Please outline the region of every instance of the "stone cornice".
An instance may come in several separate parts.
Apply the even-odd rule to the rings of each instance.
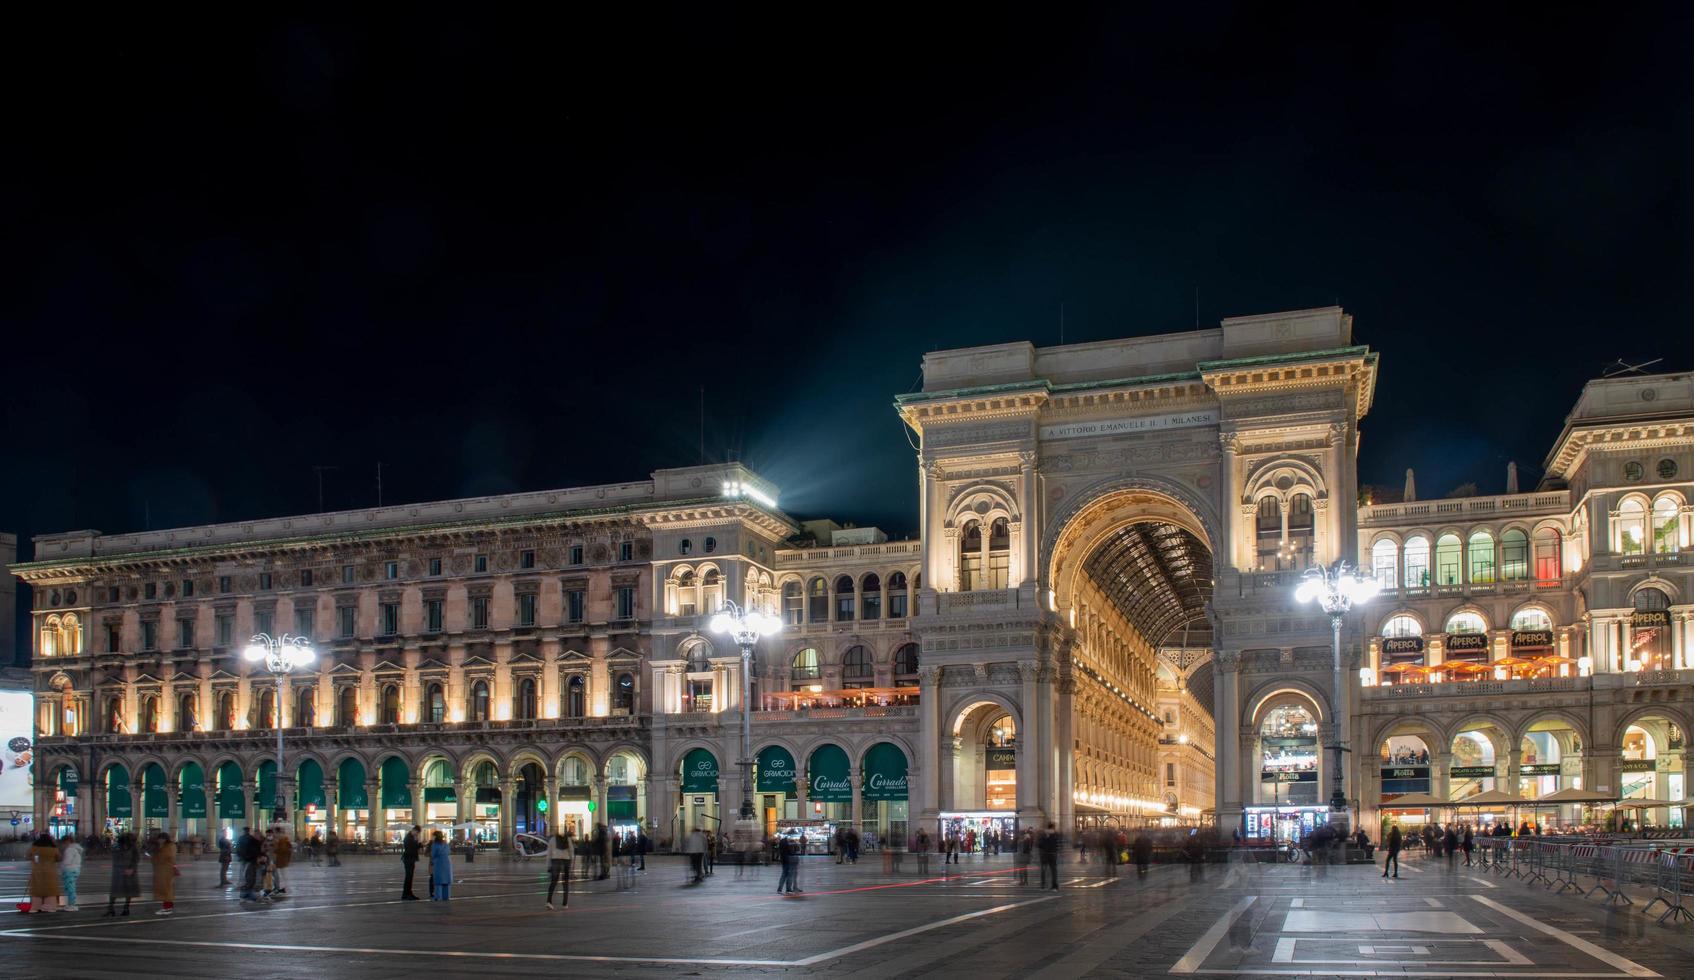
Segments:
[[[1592,450],[1614,448],[1621,449],[1686,448],[1690,439],[1694,439],[1694,418],[1684,417],[1622,423],[1593,423],[1567,428],[1547,458],[1544,478],[1567,480]]]

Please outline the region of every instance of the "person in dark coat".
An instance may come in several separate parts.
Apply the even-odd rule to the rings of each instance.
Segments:
[[[1444,832],[1442,848],[1450,868],[1455,865],[1460,842],[1457,832],[1452,824],[1448,824]]]
[[[263,841],[252,828],[246,828],[235,846],[236,856],[243,864],[240,898],[245,901],[254,901],[258,899],[259,877],[259,862],[263,855]]]
[[[1057,862],[1061,841],[1055,823],[1050,822],[1038,841],[1041,870],[1041,887],[1046,888],[1051,874],[1051,888],[1057,891],[1059,887],[1059,878]]]
[[[1142,831],[1136,837],[1131,847],[1133,860],[1137,867],[1138,877],[1144,878],[1149,872],[1149,868],[1153,846],[1152,841],[1146,832]]]
[[[415,866],[418,862],[422,845],[420,839],[421,827],[414,825],[406,835],[402,844],[402,859],[404,870],[404,879],[402,900],[419,900],[413,889]]]
[[[1386,853],[1383,878],[1398,878],[1398,855],[1402,847],[1403,839],[1400,827],[1396,824],[1390,830],[1386,843]],[[1388,873],[1391,866],[1393,870],[1393,874]]]
[[[1465,825],[1461,846],[1465,856],[1464,865],[1467,867],[1472,866],[1472,856],[1474,849],[1474,841],[1471,825]]]
[[[217,838],[220,870],[220,881],[217,887],[229,887],[232,883],[229,876],[230,868],[233,858],[233,845],[228,835],[220,833]]]
[[[116,900],[121,896],[124,901],[121,915],[129,915],[132,900],[140,896],[139,860],[140,854],[134,833],[125,832],[112,848],[112,876],[109,891],[108,907],[105,914],[109,917],[119,914],[115,910]]]

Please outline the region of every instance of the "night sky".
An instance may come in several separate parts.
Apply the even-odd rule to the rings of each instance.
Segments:
[[[1121,9],[1032,21],[1040,5],[916,20],[908,8],[835,8],[840,20],[704,5],[624,22],[423,17],[362,22],[108,21],[100,12],[11,32],[7,175],[0,182],[6,384],[0,528],[26,535],[80,528],[125,531],[316,510],[315,466],[323,466],[326,507],[372,505],[380,460],[387,503],[644,478],[654,468],[698,462],[702,387],[707,458],[741,458],[782,485],[784,509],[913,532],[917,515],[913,455],[890,402],[917,385],[923,352],[1025,339],[1072,342],[1189,329],[1199,320],[1339,303],[1356,316],[1356,338],[1382,353],[1377,406],[1364,423],[1362,480],[1397,487],[1411,464],[1427,497],[1469,480],[1497,493],[1514,458],[1528,489],[1582,383],[1615,359],[1665,358],[1657,370],[1694,370],[1694,127],[1689,15],[1643,7],[1456,11],[1446,18],[1383,20],[1353,7],[1269,4],[1178,15]]]

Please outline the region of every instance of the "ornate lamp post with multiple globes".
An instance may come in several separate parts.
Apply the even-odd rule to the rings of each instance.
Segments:
[[[312,664],[317,657],[308,637],[284,634],[276,638],[260,632],[252,636],[243,656],[246,660],[255,662],[262,661],[273,675],[276,686],[275,713],[277,744],[276,794],[274,822],[284,822],[288,819],[284,783],[283,679],[294,669]]]
[[[1362,605],[1375,596],[1379,588],[1377,581],[1360,575],[1348,561],[1339,560],[1328,566],[1316,565],[1307,569],[1296,591],[1296,599],[1303,603],[1317,601],[1329,617],[1332,630],[1333,654],[1332,702],[1330,711],[1331,743],[1335,753],[1330,804],[1332,822],[1347,811],[1347,797],[1344,784],[1343,757],[1348,750],[1343,740],[1342,714],[1345,710],[1341,650],[1341,629],[1346,616],[1354,605]]]
[[[741,650],[742,707],[741,759],[739,763],[742,775],[742,797],[740,820],[749,825],[754,821],[753,794],[753,761],[751,746],[751,673],[753,650],[761,637],[775,635],[781,631],[782,625],[778,618],[749,609],[745,611],[733,601],[726,601],[724,610],[713,617],[709,626],[713,632],[731,636]],[[750,825],[740,829],[751,830]]]

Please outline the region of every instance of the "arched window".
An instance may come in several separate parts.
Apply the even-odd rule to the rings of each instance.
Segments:
[[[573,718],[582,718],[586,716],[586,686],[583,676],[579,674],[572,674],[567,684],[567,716]]]
[[[428,687],[426,698],[428,721],[433,724],[440,724],[446,722],[446,706],[443,686],[438,683],[431,683]]]
[[[1404,548],[1404,584],[1406,588],[1417,589],[1427,589],[1430,583],[1430,546],[1429,539],[1421,535],[1416,535],[1406,540]]]
[[[854,582],[851,577],[843,575],[837,578],[834,584],[836,621],[841,622],[852,621],[855,617],[855,597]]]
[[[980,522],[972,521],[965,526],[960,536],[959,555],[959,591],[971,591],[982,587],[982,554],[983,534]]]
[[[829,618],[828,591],[825,580],[819,576],[811,579],[807,587],[808,593],[807,622],[814,624],[827,622]]]
[[[710,672],[711,668],[709,657],[714,651],[706,642],[698,642],[689,649],[687,656],[687,670],[691,673]]]
[[[1382,624],[1381,636],[1385,638],[1408,638],[1422,636],[1422,627],[1415,618],[1408,614],[1402,613],[1392,616]]]
[[[179,696],[177,705],[176,722],[176,729],[180,732],[198,731],[197,698],[193,693],[184,693]]]
[[[1288,528],[1289,550],[1292,556],[1293,568],[1303,568],[1310,564],[1314,550],[1314,530],[1315,518],[1312,498],[1307,493],[1296,493],[1289,499]]]
[[[897,686],[908,686],[916,683],[919,661],[919,646],[914,643],[906,643],[896,650],[894,657],[894,670]]]
[[[813,681],[820,677],[820,664],[818,652],[815,648],[808,647],[795,654],[791,663],[791,681]]]
[[[1255,523],[1256,531],[1256,549],[1261,570],[1276,570],[1280,568],[1284,542],[1284,532],[1280,500],[1273,496],[1267,496],[1260,499],[1257,506]]]
[[[397,685],[390,684],[383,688],[381,702],[382,708],[381,723],[386,724],[398,724],[400,719],[400,693]]]
[[[1558,582],[1562,576],[1561,534],[1553,528],[1543,528],[1536,531],[1533,538],[1535,573],[1536,580],[1541,583]]]
[[[803,599],[801,585],[796,581],[785,582],[782,588],[782,604],[784,624],[788,626],[798,626],[803,624]]]
[[[1522,581],[1528,579],[1530,569],[1529,538],[1522,530],[1514,528],[1504,532],[1501,538],[1501,578],[1505,581]]]
[[[1449,533],[1438,537],[1435,549],[1435,580],[1439,586],[1457,586],[1461,584],[1462,542],[1456,534]]]
[[[844,654],[842,664],[843,686],[850,689],[870,686],[874,675],[872,660],[868,651],[861,645],[855,645]]]
[[[701,580],[701,607],[704,612],[714,613],[723,607],[723,587],[721,575],[717,569],[709,568],[702,573]]]
[[[106,715],[106,731],[110,733],[124,733],[126,729],[123,700],[122,696],[115,696],[108,699]]]
[[[1659,496],[1654,502],[1652,512],[1653,549],[1655,553],[1664,554],[1674,553],[1680,550],[1680,536],[1678,527],[1680,512],[1679,501],[1672,496],[1667,494]]]
[[[473,722],[484,722],[490,720],[490,690],[487,681],[479,679],[473,683],[471,693],[470,715]]]
[[[1397,586],[1397,574],[1399,558],[1398,547],[1393,539],[1385,537],[1377,540],[1372,548],[1372,561],[1373,575],[1382,590],[1394,590]]]
[[[694,573],[690,570],[681,572],[678,576],[676,585],[680,616],[689,617],[697,615],[698,611],[698,591]]]
[[[1009,523],[1005,517],[994,519],[990,528],[988,563],[986,583],[986,589],[1006,589],[1009,584],[1009,560],[1010,544]]]
[[[260,693],[257,717],[257,726],[261,729],[272,729],[277,727],[277,705],[274,689],[266,688]]]
[[[878,620],[882,618],[882,606],[881,583],[879,576],[874,573],[869,573],[862,578],[860,588],[862,599],[862,619],[867,620]]]
[[[296,708],[292,721],[293,727],[312,727],[316,724],[315,715],[315,690],[309,686],[303,686],[296,691]]]
[[[62,655],[72,656],[79,655],[83,652],[83,642],[79,619],[75,614],[66,614],[61,621],[59,650]],[[70,592],[67,601],[74,602],[75,592]]]
[[[1631,497],[1623,501],[1617,512],[1617,551],[1624,555],[1638,555],[1644,553],[1646,537],[1646,510],[1639,499]]]
[[[1470,537],[1468,543],[1468,581],[1473,584],[1495,584],[1495,566],[1494,539],[1487,530],[1476,530]]]
[[[1666,593],[1656,588],[1648,587],[1636,591],[1633,602],[1635,614],[1631,622],[1631,641],[1624,669],[1666,670],[1673,667],[1669,617],[1670,600]]]
[[[1477,613],[1470,611],[1462,611],[1452,614],[1447,620],[1445,632],[1449,634],[1469,634],[1486,633],[1488,629],[1486,621]]]
[[[234,729],[236,720],[235,711],[235,701],[234,692],[225,691],[218,694],[215,719],[217,730],[222,731],[229,731]]]
[[[888,614],[890,618],[903,619],[908,616],[908,586],[906,576],[901,572],[895,572],[890,575],[888,583],[889,601],[889,609]]]
[[[615,678],[612,695],[612,710],[614,714],[630,715],[634,713],[635,701],[635,682],[634,675],[630,673],[621,673]]]
[[[154,696],[147,696],[142,698],[141,703],[140,731],[144,733],[155,733],[159,731],[159,707],[158,698]]]
[[[61,643],[60,624],[56,617],[50,617],[44,621],[39,633],[38,644],[38,650],[41,656],[48,657],[58,655]]]
[[[1514,631],[1551,631],[1553,627],[1552,618],[1543,610],[1536,607],[1526,607],[1515,612],[1510,622],[1510,628]]]
[[[350,727],[358,724],[358,693],[356,688],[352,686],[342,686],[338,692],[336,710],[336,725],[340,727]]]
[[[535,679],[526,677],[521,680],[518,685],[514,714],[516,718],[527,720],[537,718],[537,693]]]

